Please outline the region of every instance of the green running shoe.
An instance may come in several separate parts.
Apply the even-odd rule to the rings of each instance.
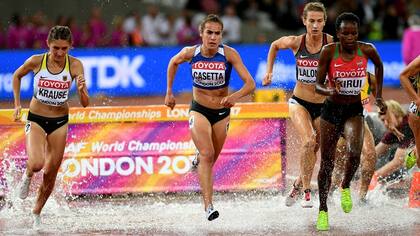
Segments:
[[[417,161],[417,158],[415,154],[414,153],[414,149],[412,150],[406,155],[405,160],[405,168],[406,166],[407,170],[410,170],[412,168],[413,168]]]
[[[329,212],[323,211],[319,211],[318,219],[317,222],[317,226],[316,226],[318,231],[327,231],[329,230],[328,213]]]
[[[352,208],[352,202],[350,188],[344,188],[346,189],[342,189],[341,194],[341,205],[344,212],[347,213],[351,212]]]

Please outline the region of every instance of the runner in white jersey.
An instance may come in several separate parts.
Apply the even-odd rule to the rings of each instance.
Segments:
[[[286,206],[290,206],[294,204],[300,195],[302,186],[304,191],[304,197],[301,203],[302,207],[308,208],[313,206],[311,191],[311,184],[312,175],[316,160],[316,153],[319,148],[319,119],[325,96],[315,93],[315,85],[318,63],[321,49],[324,45],[333,41],[332,36],[323,33],[322,31],[326,21],[326,10],[322,3],[316,2],[312,2],[305,5],[302,17],[303,24],[305,25],[307,33],[297,36],[284,36],[272,43],[267,58],[267,72],[263,79],[263,85],[271,84],[274,60],[279,49],[292,49],[296,59],[296,85],[293,91],[293,95],[289,100],[289,114],[292,122],[298,133],[300,138],[299,145],[302,149],[299,154],[300,174],[294,182],[292,187],[286,199]]]
[[[40,216],[42,209],[53,190],[58,170],[62,161],[67,137],[69,107],[67,101],[69,97],[69,90],[74,79],[76,80],[79,97],[82,106],[85,107],[89,104],[89,98],[87,88],[85,83],[83,66],[80,60],[68,55],[68,52],[72,44],[72,35],[70,29],[65,26],[53,26],[48,35],[47,43],[49,51],[44,54],[32,56],[28,59],[17,69],[13,75],[13,88],[15,109],[14,116],[14,121],[20,121],[21,115],[20,86],[22,77],[31,72],[34,72],[34,94],[29,106],[29,111],[25,127],[26,141],[26,148],[28,156],[26,171],[18,188],[18,193],[20,198],[25,199],[29,193],[30,185],[33,174],[43,169],[43,180],[38,192],[35,205],[32,212],[34,220],[33,225],[35,229],[41,227],[41,220]]]

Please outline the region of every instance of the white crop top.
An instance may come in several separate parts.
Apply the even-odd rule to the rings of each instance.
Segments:
[[[43,57],[41,65],[41,69],[34,75],[34,97],[39,101],[44,104],[54,106],[61,106],[65,104],[68,99],[72,81],[70,70],[69,56],[66,54],[65,65],[61,72],[55,74],[50,72],[47,67],[48,53],[45,53]]]

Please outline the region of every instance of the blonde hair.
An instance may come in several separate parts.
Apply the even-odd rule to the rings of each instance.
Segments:
[[[327,14],[325,6],[320,2],[311,2],[307,4],[306,4],[303,11],[303,19],[307,19],[308,12],[310,11],[323,12],[324,14],[324,21],[328,20],[327,19]]]
[[[402,117],[406,115],[406,112],[397,101],[390,99],[392,100],[389,100],[385,101],[385,105],[387,106],[387,110],[391,112],[398,117]]]

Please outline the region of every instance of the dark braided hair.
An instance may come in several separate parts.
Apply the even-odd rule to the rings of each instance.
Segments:
[[[359,29],[360,23],[360,21],[358,16],[353,13],[349,12],[345,12],[341,14],[337,17],[335,24],[336,31],[339,31],[340,27],[342,22],[346,21],[347,22],[352,22],[357,24],[357,25]]]

